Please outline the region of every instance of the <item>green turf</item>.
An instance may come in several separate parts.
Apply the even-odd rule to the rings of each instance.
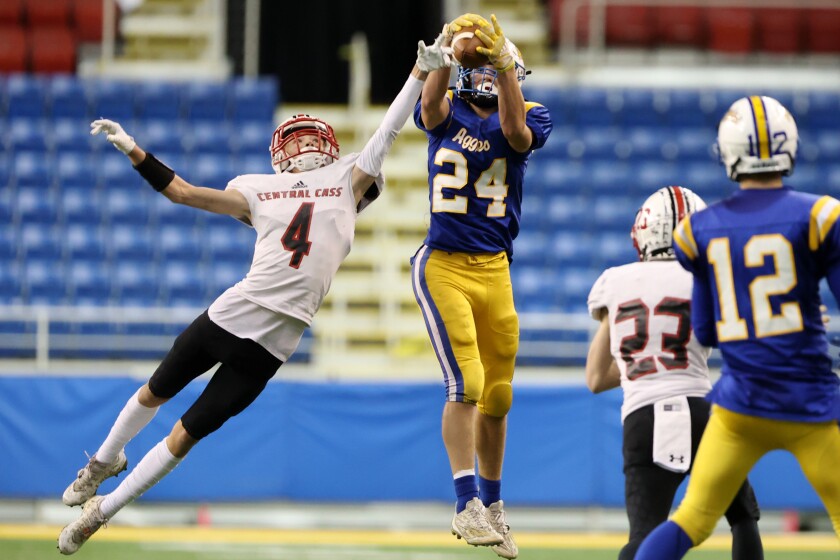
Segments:
[[[462,560],[473,559],[498,560],[493,552],[483,548],[465,547],[426,548],[361,546],[345,546],[257,545],[251,544],[151,543],[145,544],[129,542],[92,541],[72,557],[79,560],[361,560]],[[37,540],[0,540],[0,560],[57,560],[62,557],[55,547],[55,541]],[[519,560],[616,560],[617,550],[591,550],[548,548],[524,548],[520,551]],[[838,560],[838,552],[818,552],[766,551],[764,560]],[[730,560],[729,552],[712,551],[694,551],[685,557],[689,560]]]

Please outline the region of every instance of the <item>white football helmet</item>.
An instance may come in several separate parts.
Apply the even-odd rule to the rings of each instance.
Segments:
[[[480,107],[487,108],[498,106],[498,89],[496,83],[497,71],[489,64],[478,68],[459,67],[455,91],[459,97]],[[514,71],[520,87],[529,71],[527,71],[520,51],[513,42],[506,38],[506,45],[514,60]]]
[[[297,114],[286,120],[278,126],[273,134],[270,149],[272,161],[272,166],[277,173],[292,170],[307,171],[323,167],[332,163],[339,157],[339,145],[332,127],[324,121],[306,114]],[[293,146],[292,150],[288,149]]]
[[[798,130],[794,119],[787,109],[775,99],[767,96],[751,96],[739,99],[732,105],[722,119],[718,129],[717,149],[730,179],[736,181],[743,175],[778,172],[789,176],[793,171],[798,144]]]
[[[705,202],[695,193],[689,189],[679,186],[668,186],[658,190],[649,197],[637,212],[634,224],[631,229],[631,238],[639,256],[640,261],[647,261],[659,259],[671,259],[675,257],[672,245],[673,231],[684,217],[706,207]]]

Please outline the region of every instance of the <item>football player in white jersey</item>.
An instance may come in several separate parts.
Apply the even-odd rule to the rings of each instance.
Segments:
[[[103,119],[92,122],[91,134],[106,133],[108,141],[125,154],[150,185],[173,202],[234,217],[256,229],[257,237],[252,265],[246,277],[225,292],[182,333],[149,381],[130,397],[104,442],[62,495],[65,505],[83,505],[82,515],[63,529],[57,543],[62,554],[74,554],[106,521],[173,470],[195,444],[251,404],[284,361],[295,351],[303,332],[319,308],[342,261],[351,250],[357,214],[378,197],[383,188],[382,163],[398,133],[411,114],[429,71],[450,65],[451,50],[438,40],[431,47],[419,42],[417,60],[409,78],[386,113],[382,123],[360,153],[339,157],[339,147],[332,128],[321,119],[299,114],[278,125],[269,147],[275,175],[242,175],[231,180],[224,191],[191,185],[147,152],[143,151],[118,123]],[[221,363],[199,398],[176,423],[169,435],[148,452],[111,494],[95,496],[101,481],[126,469],[125,445],[151,420],[160,406],[178,393],[187,383]]]
[[[625,504],[629,522],[629,540],[618,555],[619,560],[632,560],[646,535],[668,518],[677,488],[690,471],[693,458],[709,416],[710,406],[704,397],[711,389],[707,361],[711,350],[700,345],[693,333],[691,323],[692,276],[676,261],[672,245],[673,230],[682,218],[706,206],[700,197],[684,187],[670,186],[657,190],[638,211],[630,234],[639,256],[639,262],[608,269],[596,280],[588,299],[589,314],[600,323],[589,349],[585,373],[588,387],[595,393],[621,386],[624,396],[622,408]],[[752,487],[745,481],[726,513],[733,535],[732,560],[760,560],[764,555],[757,524],[759,510]]]

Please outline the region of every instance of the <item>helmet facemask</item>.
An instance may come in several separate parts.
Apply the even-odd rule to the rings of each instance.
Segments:
[[[277,173],[288,171],[310,171],[333,163],[339,156],[339,146],[332,127],[323,121],[308,115],[301,114],[294,116],[280,124],[273,134],[270,149],[272,160],[272,166]]]
[[[489,64],[478,68],[467,68],[459,65],[455,91],[459,97],[481,108],[493,108],[498,106],[498,91],[496,83],[498,73],[492,65]],[[526,69],[520,52],[513,42],[507,39],[507,47],[510,51],[514,59],[514,71],[520,87],[526,76],[529,73]]]

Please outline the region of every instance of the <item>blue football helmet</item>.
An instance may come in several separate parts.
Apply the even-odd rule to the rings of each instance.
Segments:
[[[498,92],[496,84],[497,72],[490,63],[478,68],[459,67],[457,81],[455,89],[456,94],[463,99],[479,107],[488,108],[498,106]],[[514,59],[515,65],[513,70],[520,85],[525,79],[527,73],[521,53],[511,40],[506,38],[506,44]]]

